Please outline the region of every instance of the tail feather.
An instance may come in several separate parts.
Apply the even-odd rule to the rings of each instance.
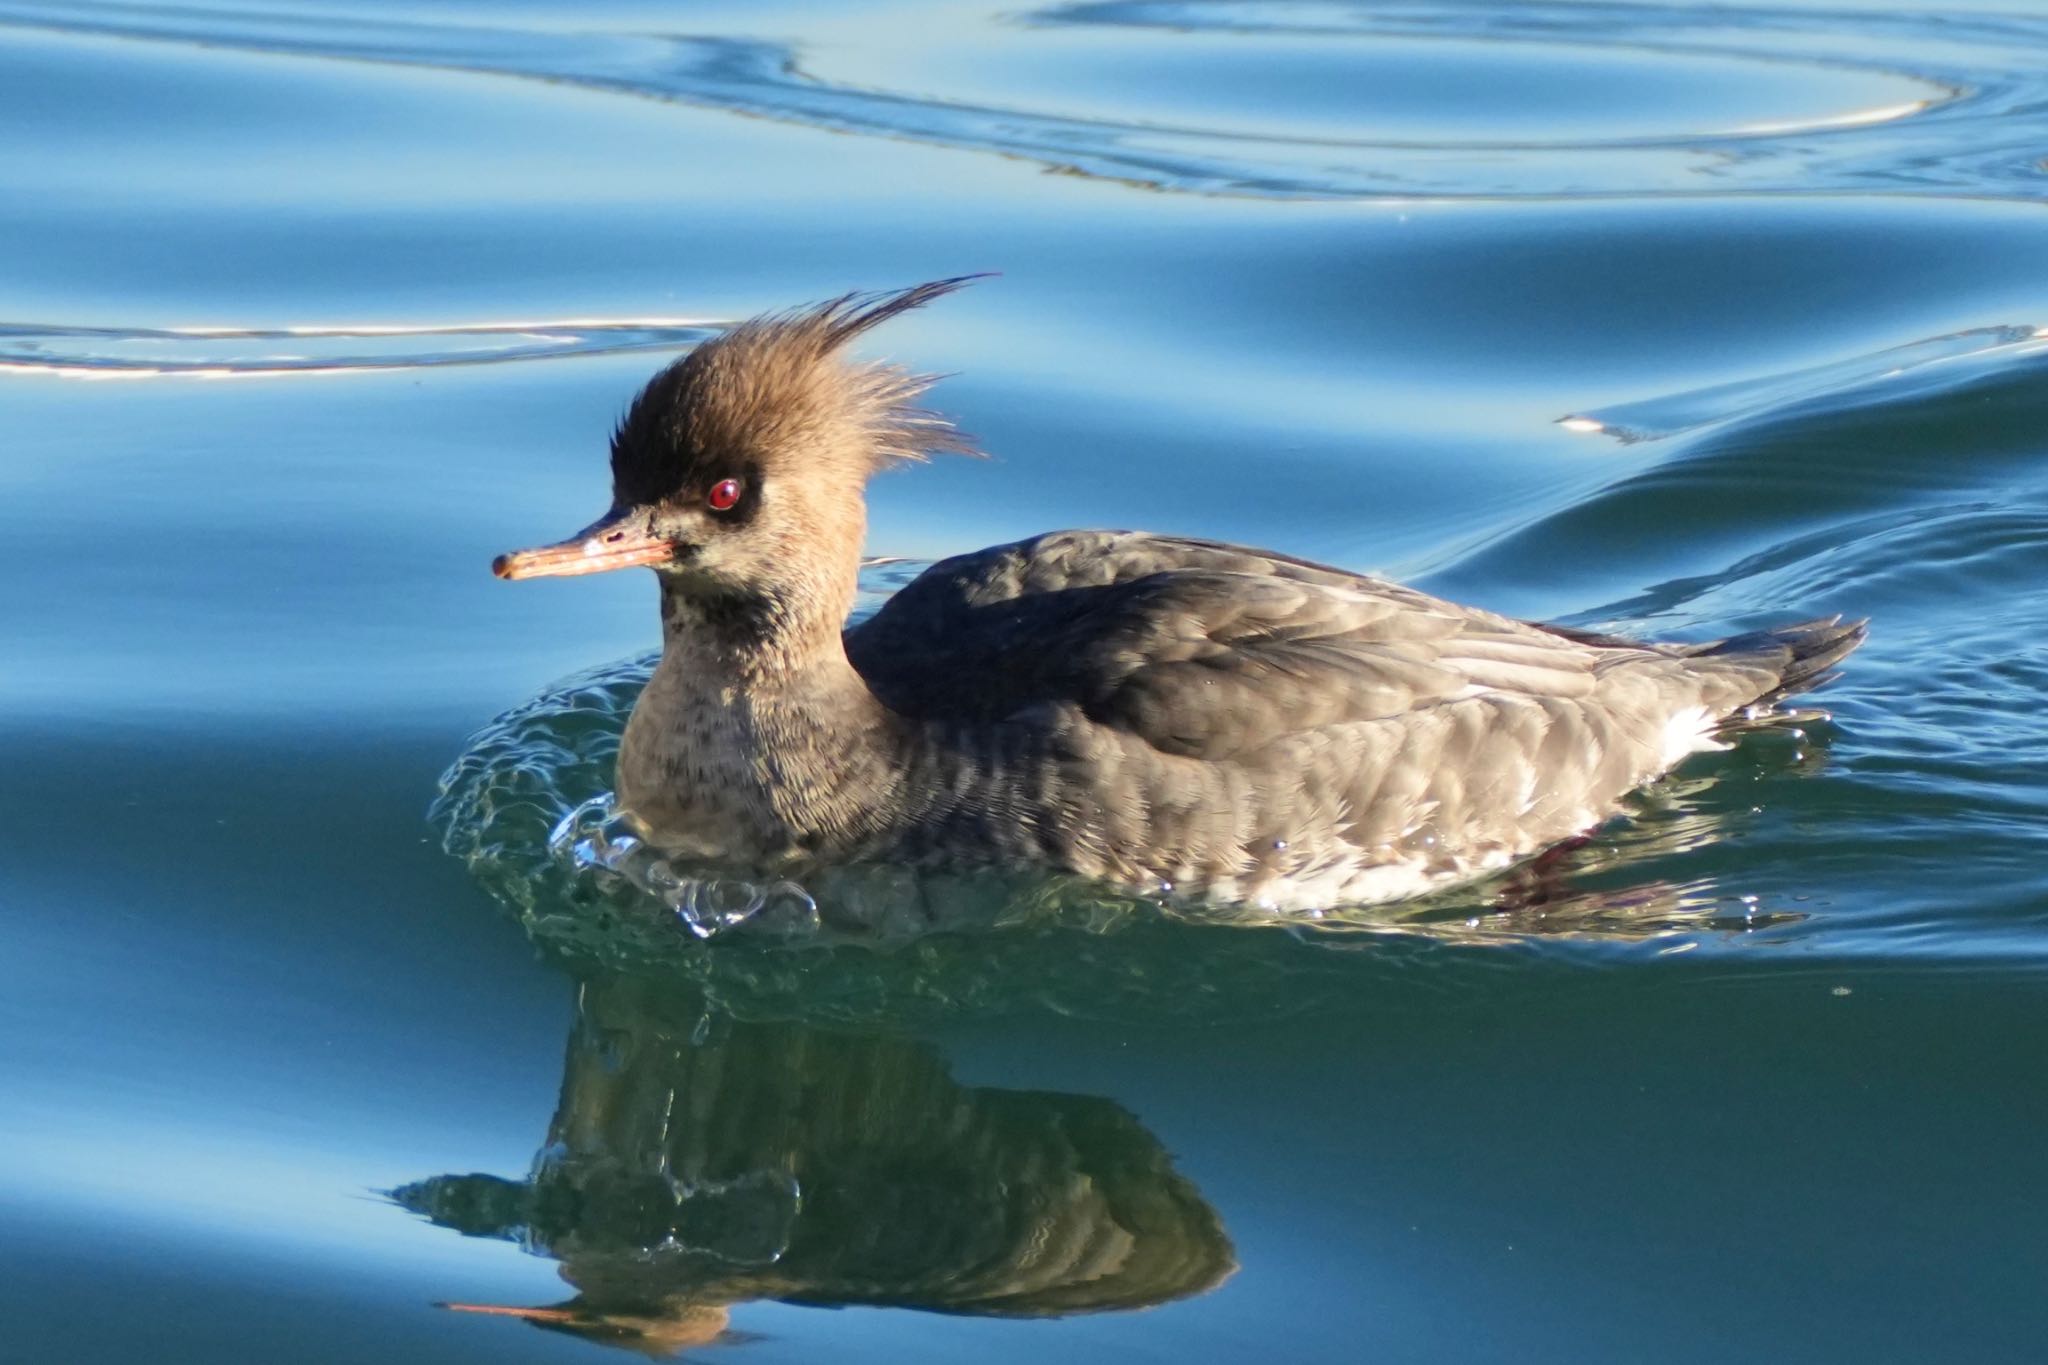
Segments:
[[[1865,641],[1868,631],[1867,617],[1846,622],[1838,615],[1740,635],[1687,649],[1687,656],[1703,659],[1719,659],[1771,666],[1777,673],[1777,683],[1755,698],[1751,705],[1767,706],[1787,697],[1819,687],[1839,676],[1832,669]]]

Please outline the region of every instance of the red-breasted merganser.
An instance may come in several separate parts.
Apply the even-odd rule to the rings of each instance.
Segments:
[[[931,379],[842,355],[869,328],[966,284],[955,278],[743,322],[660,372],[634,401],[612,440],[613,507],[567,541],[498,558],[504,579],[650,566],[660,578],[664,653],[627,726],[617,766],[616,798],[664,850],[774,869],[847,862],[1055,869],[1133,892],[1300,909],[1398,900],[1481,875],[1582,833],[1615,813],[1623,796],[1714,741],[1722,725],[1817,684],[1865,638],[1865,624],[1832,617],[1706,644],[1645,643],[1512,619],[1285,554],[1193,539],[1120,531],[1058,531],[938,562],[861,624],[847,628],[864,538],[866,481],[881,467],[966,445],[947,420],[913,405]]]

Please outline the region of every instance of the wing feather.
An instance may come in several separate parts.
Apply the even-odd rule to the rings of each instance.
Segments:
[[[1331,567],[1207,542],[1113,532],[1061,532],[936,564],[847,637],[849,655],[885,703],[908,715],[987,721],[1046,704],[1078,704],[1090,718],[1172,754],[1205,759],[1240,757],[1288,735],[1400,716],[1493,692],[1556,700],[1588,697],[1610,649]],[[1457,752],[1478,742],[1459,727]]]

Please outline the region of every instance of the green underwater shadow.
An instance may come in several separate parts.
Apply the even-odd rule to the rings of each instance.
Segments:
[[[509,1240],[557,1261],[575,1297],[546,1307],[448,1305],[657,1355],[730,1339],[729,1309],[752,1299],[816,1306],[888,1306],[955,1314],[1029,1319],[1142,1308],[1206,1292],[1233,1273],[1237,1261],[1218,1215],[1135,1116],[1110,1099],[959,1084],[930,1045],[892,1033],[859,1035],[799,1025],[735,1023],[660,980],[601,974],[582,983],[556,1112],[525,1178],[460,1173],[420,1179],[388,1192],[394,1203],[462,1235]]]

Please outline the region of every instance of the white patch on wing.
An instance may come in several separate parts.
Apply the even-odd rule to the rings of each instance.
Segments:
[[[1289,874],[1225,879],[1204,887],[1206,894],[1219,900],[1251,905],[1270,914],[1285,914],[1401,902],[1484,877],[1513,863],[1517,857],[1505,848],[1493,848],[1466,858],[1443,859],[1418,856],[1390,862],[1365,863],[1350,859],[1338,859],[1319,867]]]
[[[1663,735],[1661,755],[1663,768],[1668,769],[1693,753],[1723,747],[1714,741],[1713,733],[1717,725],[1716,718],[1703,706],[1696,705],[1679,711],[1667,722]]]
[[[1285,914],[1404,901],[1476,874],[1447,872],[1433,867],[1423,858],[1367,866],[1343,859],[1315,870],[1283,875],[1218,880],[1201,889],[1205,895],[1219,900],[1250,905],[1268,913]]]

